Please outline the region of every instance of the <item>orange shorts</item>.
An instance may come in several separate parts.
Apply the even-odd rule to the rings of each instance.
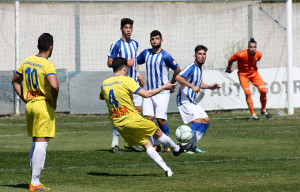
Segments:
[[[253,71],[255,72],[247,73],[238,73],[239,78],[241,86],[242,86],[243,90],[244,90],[250,87],[250,80],[251,82],[254,86],[255,86],[259,88],[264,87],[265,87],[265,84],[258,72],[259,71]]]

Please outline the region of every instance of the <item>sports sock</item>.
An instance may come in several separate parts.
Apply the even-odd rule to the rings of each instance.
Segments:
[[[255,114],[253,103],[253,101],[251,97],[251,93],[250,89],[246,89],[245,91],[246,97],[246,101],[251,114],[253,114],[251,115]]]
[[[35,147],[35,142],[32,142],[32,144],[30,152],[30,167],[32,173],[32,167],[31,162],[33,154]]]
[[[266,88],[261,88],[259,89],[260,95],[260,99],[262,112],[263,111],[267,110],[266,109],[267,98],[266,93]]]
[[[153,138],[155,137],[150,136],[150,139],[153,145],[158,146],[159,144],[157,140],[158,139]]]
[[[197,131],[196,130],[195,138],[196,136],[196,141],[198,144],[199,140],[201,140],[201,139],[204,134],[204,133]]]
[[[165,135],[169,136],[169,128],[167,122],[166,124],[160,127],[160,128]]]
[[[178,152],[180,149],[179,145],[175,144],[173,140],[168,136],[163,133],[162,135],[158,140],[158,142],[165,146],[166,146],[172,149],[173,151]]]
[[[35,186],[39,185],[40,181],[39,181],[40,179],[41,171],[44,167],[44,165],[46,157],[46,149],[48,145],[48,142],[35,142],[35,146],[32,157],[31,161],[32,171],[32,175],[31,184],[35,185]]]
[[[199,132],[204,134],[205,133],[207,128],[209,127],[210,123],[201,123],[199,127],[198,128],[197,132]]]
[[[195,134],[199,127],[200,127],[201,123],[193,122],[192,123],[190,127],[192,130],[194,134]]]
[[[151,146],[147,148],[146,151],[147,155],[160,167],[165,171],[167,170],[171,170],[170,169],[166,164],[160,155],[155,151],[154,147]]]
[[[119,133],[115,127],[113,127],[113,132],[112,143],[112,147],[117,146],[118,146],[118,141],[120,133]]]

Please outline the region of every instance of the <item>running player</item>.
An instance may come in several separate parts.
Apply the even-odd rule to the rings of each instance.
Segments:
[[[160,87],[169,82],[169,68],[171,68],[174,72],[171,84],[175,83],[175,78],[180,70],[179,66],[169,53],[162,49],[161,44],[163,41],[162,36],[160,32],[155,30],[150,33],[150,42],[153,49],[147,49],[142,52],[137,58],[137,64],[146,64],[146,69],[147,77],[146,90],[152,90]],[[143,115],[148,119],[153,121],[155,115],[158,124],[160,128],[164,133],[164,134],[169,135],[169,128],[167,122],[167,112],[170,96],[170,92],[174,92],[174,90],[167,90],[150,98],[145,98],[143,102]],[[160,146],[154,139],[154,144],[157,151],[160,151]],[[164,152],[170,152],[170,150],[164,145]]]
[[[122,19],[121,20],[121,25],[120,29],[122,33],[122,37],[111,45],[107,63],[108,67],[112,67],[112,63],[115,58],[118,57],[122,57],[126,59],[127,59],[128,67],[128,71],[127,76],[131,77],[133,79],[137,82],[139,82],[142,87],[144,86],[144,80],[143,76],[139,73],[138,66],[136,63],[136,58],[138,46],[138,42],[132,39],[131,38],[132,31],[133,29],[133,25],[134,21],[132,19],[128,18],[124,18]],[[119,148],[119,132],[113,127],[112,147],[112,151],[116,153],[121,153],[121,150]],[[142,112],[142,99],[143,98],[138,95],[134,94],[133,96],[136,110],[140,112]],[[142,151],[141,149],[136,146],[131,147],[126,144],[125,143],[125,148],[129,149],[133,149],[133,150],[138,152]]]
[[[192,147],[191,143],[183,145],[176,145],[171,138],[167,136],[151,121],[142,117],[135,109],[134,107],[132,94],[134,93],[146,98],[153,96],[164,90],[175,89],[176,84],[165,83],[164,85],[156,89],[148,90],[143,89],[131,78],[126,76],[128,68],[126,59],[119,57],[114,59],[112,64],[114,76],[103,81],[101,88],[100,99],[105,100],[108,108],[110,118],[113,124],[128,144],[132,146],[137,145],[142,145],[146,150],[147,155],[160,167],[164,170],[167,177],[173,176],[173,172],[166,164],[161,157],[155,150],[149,140],[149,135],[154,137],[162,144],[169,147],[173,150],[173,154],[176,156],[188,150]]]
[[[195,99],[201,89],[210,89],[212,90],[220,88],[220,85],[216,83],[209,85],[202,83],[202,67],[206,60],[206,53],[208,49],[202,45],[198,45],[195,49],[195,61],[186,66],[176,77],[176,79],[181,85],[178,91],[177,100],[178,109],[185,124],[192,122],[190,127],[193,132],[193,137],[192,139],[193,147],[190,151],[186,152],[190,154],[199,153],[203,153],[206,152],[197,147],[197,144],[202,137],[205,133],[210,124],[210,120],[208,116],[201,106],[196,103]]]
[[[231,69],[233,62],[238,61],[238,76],[242,87],[245,93],[246,97],[246,101],[251,114],[254,120],[259,120],[254,110],[253,101],[251,97],[250,82],[257,87],[260,93],[261,110],[261,114],[269,118],[273,117],[266,111],[266,106],[267,100],[265,84],[257,70],[257,62],[262,58],[262,53],[256,50],[257,48],[257,44],[253,37],[251,38],[248,44],[248,49],[246,49],[236,53],[232,56],[230,58],[228,62],[228,66],[225,72],[230,73],[234,70]]]
[[[28,136],[32,137],[33,141],[30,153],[30,160],[31,174],[32,178],[29,187],[29,191],[49,191],[51,188],[44,187],[40,180],[41,171],[44,167],[46,156],[46,151],[50,138],[55,137],[55,110],[57,105],[57,101],[59,86],[57,80],[56,71],[54,65],[47,59],[51,56],[53,48],[53,37],[48,33],[43,33],[38,40],[38,44],[39,54],[26,58],[22,63],[14,75],[12,82],[14,88],[17,94],[26,104],[26,113]],[[23,86],[21,85],[23,80]]]

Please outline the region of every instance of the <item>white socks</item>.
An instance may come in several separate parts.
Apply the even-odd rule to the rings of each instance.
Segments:
[[[39,185],[40,181],[39,181],[41,173],[41,171],[44,167],[44,165],[46,157],[46,149],[48,145],[48,142],[33,142],[30,153],[30,160],[31,172],[32,176],[31,183],[32,184],[36,186]]]
[[[173,151],[178,152],[180,149],[179,145],[175,144],[171,138],[163,133],[162,135],[158,140],[158,142],[165,146],[166,146],[172,149]]]
[[[116,130],[114,128],[113,130],[112,145],[112,147],[117,146],[118,146],[118,142],[120,133]]]
[[[154,147],[150,146],[152,147],[149,147],[146,151],[147,155],[160,167],[165,171],[170,170],[171,170],[166,164],[162,158],[157,152],[158,151],[155,151]]]
[[[197,130],[195,134],[194,134],[192,139],[193,147],[197,147],[196,146],[198,142],[202,137],[202,136],[205,134],[198,131]]]

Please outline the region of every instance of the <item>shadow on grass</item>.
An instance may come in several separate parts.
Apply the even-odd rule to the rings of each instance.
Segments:
[[[28,189],[29,188],[29,184],[18,184],[14,185],[0,185],[0,187],[9,187],[13,188]]]
[[[97,151],[104,152],[108,152],[113,153],[111,149],[96,149],[98,150],[94,150]],[[141,153],[139,152],[134,151],[132,150],[124,149],[122,150],[121,148],[121,152],[130,153],[132,152],[137,153]],[[140,152],[146,152],[144,150]]]
[[[128,176],[132,177],[139,176],[137,177],[143,176],[150,177],[148,176],[152,177],[156,177],[160,175],[156,174],[120,174],[104,173],[91,172],[87,173],[87,175],[96,176],[101,176],[112,177],[119,176],[124,177],[128,177]]]

